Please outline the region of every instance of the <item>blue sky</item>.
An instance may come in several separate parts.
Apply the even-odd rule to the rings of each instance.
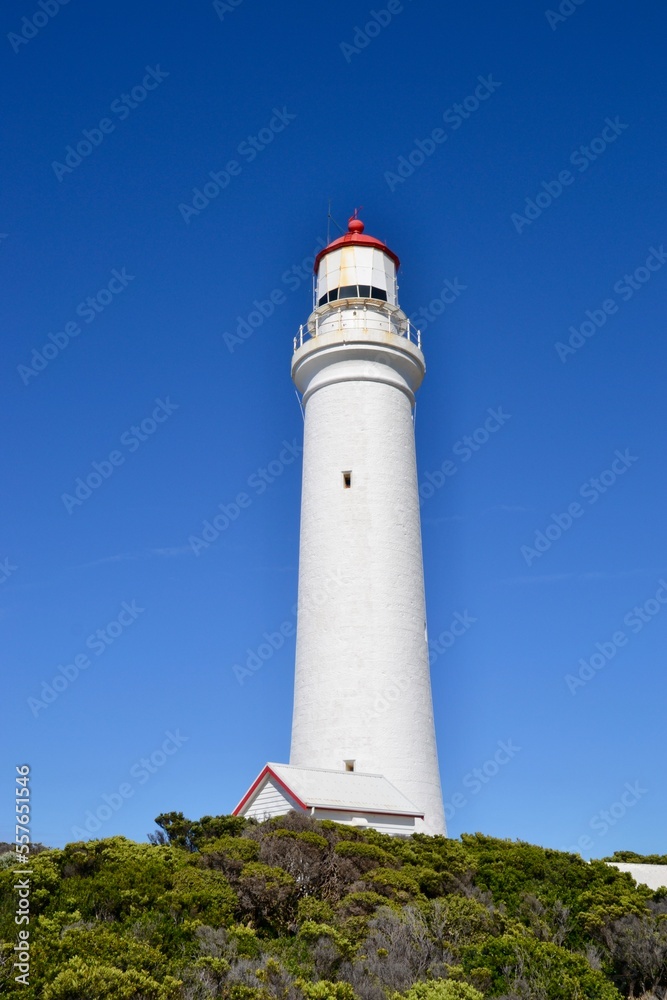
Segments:
[[[603,857],[617,849],[665,852],[665,641],[667,630],[665,491],[665,162],[664,9],[656,3],[565,3],[557,18],[541,3],[438,5],[408,1],[373,7],[349,0],[300,8],[244,0],[234,3],[120,3],[105,11],[54,0],[13,0],[2,8],[5,176],[0,195],[4,435],[0,596],[5,702],[1,739],[5,795],[0,838],[10,839],[13,765],[32,765],[34,839],[61,846],[101,808],[100,834],[145,838],[159,812],[178,809],[193,817],[230,811],[265,762],[288,758],[294,649],[291,636],[242,684],[233,670],[295,617],[302,419],[289,372],[293,336],[312,306],[309,258],[327,236],[327,200],[341,225],[359,204],[369,233],[384,238],[402,259],[400,303],[421,325],[428,372],[416,406],[417,451],[422,485],[425,568],[439,752],[451,834],[479,831]],[[195,554],[190,541],[224,505],[229,525]],[[458,614],[468,625],[453,644],[447,632]],[[89,495],[75,484],[94,473]]]

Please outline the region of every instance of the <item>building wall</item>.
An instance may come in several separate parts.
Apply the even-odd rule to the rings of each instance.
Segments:
[[[275,816],[284,815],[292,809],[302,811],[293,799],[284,792],[270,777],[260,791],[247,807],[242,808],[241,815],[261,821]]]
[[[313,815],[311,809],[307,810],[308,814],[319,820],[327,819],[342,824],[352,825],[360,829],[373,828],[389,835],[399,835],[408,836],[415,832],[415,818],[407,816],[390,816],[382,814],[346,811],[316,808]],[[305,812],[294,800],[270,779],[249,806],[241,810],[241,815],[256,819],[261,822],[267,819],[285,815],[291,810]]]
[[[416,832],[416,821],[414,817],[400,816],[390,816],[382,814],[368,813],[353,814],[335,810],[318,809],[315,812],[315,818],[319,820],[327,819],[338,823],[350,825],[360,829],[372,828],[389,835],[396,835],[409,836]]]
[[[435,737],[427,644],[421,535],[411,391],[405,380],[404,371],[424,363],[414,346],[396,347],[405,339],[389,334],[376,340],[368,335],[364,352],[349,334],[337,338],[332,334],[309,341],[296,356],[293,374],[306,399],[299,569],[299,591],[294,710],[290,764],[343,770],[345,760],[355,760],[355,770],[385,775],[426,817],[421,829],[431,833],[446,832]],[[307,358],[320,351],[321,359],[309,377]],[[351,488],[344,488],[343,471],[351,472]],[[400,350],[409,354],[409,366]]]
[[[646,885],[654,891],[661,887],[667,888],[667,865],[623,863],[608,862],[622,872],[628,872],[637,883]]]

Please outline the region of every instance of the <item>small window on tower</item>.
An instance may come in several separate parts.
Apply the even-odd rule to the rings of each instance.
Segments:
[[[345,768],[346,772],[353,772],[355,769],[355,761],[353,760],[347,760],[343,763],[345,763]]]
[[[351,486],[351,478],[352,474],[351,471],[345,471],[342,473],[343,477],[343,484],[345,489],[349,489]]]

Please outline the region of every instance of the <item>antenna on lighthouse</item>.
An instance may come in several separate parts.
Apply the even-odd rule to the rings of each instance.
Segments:
[[[333,222],[340,232],[344,234],[346,232],[337,222],[333,217],[331,213],[331,207],[332,199],[329,197],[328,204],[327,227],[327,245],[331,242],[330,235],[330,223]]]

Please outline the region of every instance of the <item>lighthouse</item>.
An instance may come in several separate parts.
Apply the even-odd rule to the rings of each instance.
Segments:
[[[289,765],[268,763],[234,811],[261,819],[292,809],[307,810],[311,815],[398,834],[446,832],[437,753],[429,665],[414,421],[415,394],[424,377],[425,363],[419,336],[398,304],[398,258],[381,240],[368,236],[356,214],[348,222],[348,232],[325,247],[316,258],[313,311],[295,339],[291,370],[304,409],[304,432],[294,704]]]

